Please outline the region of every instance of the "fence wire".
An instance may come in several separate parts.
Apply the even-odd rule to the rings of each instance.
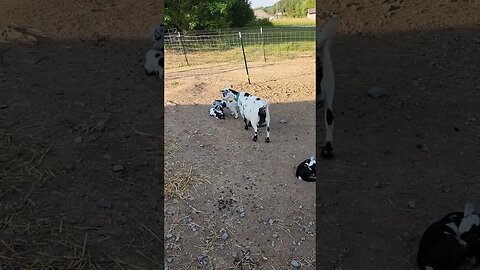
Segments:
[[[180,33],[176,31],[167,31],[165,34],[165,41],[166,59],[170,58],[169,62],[175,66],[192,65],[216,62],[222,62],[243,61],[240,38],[239,33],[241,33],[242,41],[245,48],[246,56],[249,61],[261,60],[265,61],[269,58],[290,58],[293,54],[301,52],[310,51],[314,54],[315,38],[315,26],[307,27],[265,27],[225,29],[194,31]]]

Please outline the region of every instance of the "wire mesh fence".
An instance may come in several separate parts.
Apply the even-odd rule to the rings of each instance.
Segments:
[[[180,33],[176,31],[167,31],[165,35],[165,41],[166,59],[171,65],[178,66],[220,62],[243,62],[244,60],[241,45],[242,40],[246,57],[250,61],[267,61],[267,59],[277,59],[292,58],[296,56],[310,52],[314,55],[315,41],[315,26],[301,27],[294,26],[292,27],[257,27],[195,31]]]

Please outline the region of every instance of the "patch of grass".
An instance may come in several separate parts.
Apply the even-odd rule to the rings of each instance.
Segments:
[[[315,26],[316,24],[316,20],[307,18],[306,17],[302,18],[284,17],[285,18],[275,19],[271,21],[274,26]]]
[[[278,44],[269,44],[265,45],[265,53],[267,61],[275,61],[298,58],[308,55],[315,55],[315,41],[303,41],[301,42],[286,42]],[[202,64],[223,63],[243,63],[243,56],[241,47],[239,46],[238,48],[219,51],[213,51],[191,52],[187,54],[187,56],[190,66]],[[166,69],[172,68],[181,67],[186,65],[184,55],[180,53],[172,51],[167,51],[165,55]],[[245,53],[248,62],[258,62],[263,61],[263,46],[255,45],[245,47]]]

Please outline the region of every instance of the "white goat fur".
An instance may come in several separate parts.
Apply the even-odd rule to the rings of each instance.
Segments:
[[[234,95],[228,95],[228,92],[229,94],[230,90],[234,90],[233,87],[234,86],[230,86],[221,91],[223,96],[223,101],[225,102],[226,108],[227,108],[231,111],[231,115],[236,119],[238,118],[238,105]]]
[[[146,74],[150,75],[153,74],[157,74],[162,81],[164,77],[164,52],[156,49],[151,49],[146,53],[146,57],[145,66],[144,66]]]
[[[238,92],[230,88],[227,91],[225,96],[224,94],[224,100],[230,100],[233,98],[237,103],[239,111],[245,123],[245,129],[248,130],[249,123],[251,124],[254,130],[254,134],[253,141],[256,141],[258,137],[258,127],[261,126],[266,125],[267,135],[265,142],[270,142],[270,119],[269,106],[270,102],[269,100],[265,101],[256,96],[250,94],[246,92]],[[264,119],[261,119],[260,114],[264,114]]]

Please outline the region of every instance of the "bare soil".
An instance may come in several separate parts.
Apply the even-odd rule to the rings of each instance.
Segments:
[[[315,184],[296,179],[294,174],[297,164],[315,154],[315,137],[314,52],[310,56],[287,61],[249,63],[249,70],[252,84],[248,85],[243,65],[221,64],[166,70],[165,97],[165,154],[167,195],[172,193],[172,197],[167,196],[165,206],[166,259],[171,269],[188,269],[187,265],[197,265],[212,269],[287,269],[294,259],[305,269],[315,269]],[[235,89],[245,91],[263,98],[272,98],[271,112],[271,143],[265,143],[266,128],[260,128],[258,142],[252,142],[253,129],[245,130],[242,118],[235,119],[228,112],[225,120],[212,118],[208,113],[212,100],[221,98],[220,90],[232,84]],[[183,192],[176,191],[174,184],[187,181],[180,171],[193,169],[190,190]],[[166,62],[170,58],[166,53]]]
[[[0,43],[0,269],[163,269],[161,250],[163,246],[162,227],[162,140],[162,112],[163,94],[159,79],[145,76],[142,63],[145,51],[150,47],[150,28],[161,20],[160,1],[46,1],[9,1],[0,2],[0,29],[7,25],[33,28],[42,33],[36,44]]]
[[[317,6],[321,9],[319,21],[323,24],[325,14],[332,10],[341,18],[340,32],[332,48],[337,86],[334,106],[336,115],[334,146],[336,159],[318,162],[317,197],[317,264],[320,269],[416,269],[416,254],[421,235],[430,224],[450,211],[461,210],[468,197],[479,195],[480,161],[478,151],[480,144],[479,116],[480,92],[480,23],[479,19],[480,5],[479,1],[358,1],[340,6],[337,1],[318,1]],[[369,98],[364,93],[371,87],[385,88],[386,96],[378,99]],[[318,142],[323,142],[323,132],[318,131]]]

